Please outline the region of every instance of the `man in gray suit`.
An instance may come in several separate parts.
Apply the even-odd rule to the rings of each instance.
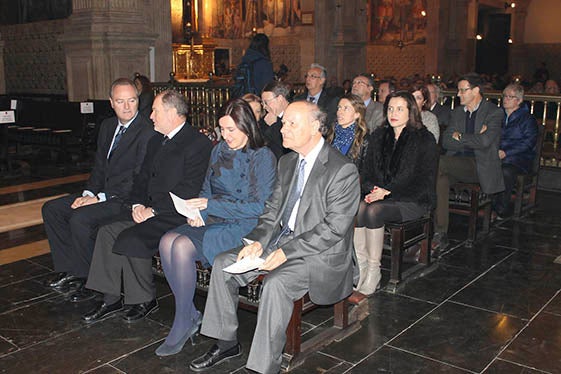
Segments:
[[[352,241],[354,218],[360,201],[360,189],[357,169],[352,163],[324,141],[323,136],[325,115],[316,105],[309,102],[301,101],[290,104],[284,114],[282,132],[284,146],[295,151],[282,157],[279,162],[277,183],[256,228],[244,239],[251,244],[221,254],[215,259],[201,332],[218,340],[207,353],[191,362],[190,368],[194,371],[204,371],[224,360],[241,354],[241,347],[237,340],[237,318],[238,288],[247,284],[264,271],[269,272],[265,278],[258,311],[257,325],[246,368],[262,373],[277,373],[280,369],[282,354],[286,339],[286,331],[291,315],[294,301],[308,293],[313,303],[325,305],[336,303],[349,295],[352,290]],[[245,258],[253,258],[258,256],[266,259],[259,269],[241,274],[232,274],[222,271],[226,266]]]
[[[448,152],[440,158],[437,185],[437,200],[434,245],[443,248],[447,246],[449,186],[457,182],[474,183],[480,183],[482,191],[487,194],[494,194],[504,190],[504,183],[502,175],[501,162],[498,155],[501,133],[501,127],[503,116],[501,109],[491,102],[484,100],[482,93],[482,80],[478,75],[471,73],[459,79],[458,86],[458,95],[461,105],[454,109],[451,115],[451,121],[442,138],[442,146]]]
[[[372,99],[372,92],[374,88],[374,82],[371,76],[364,74],[359,74],[353,79],[351,92],[359,97],[363,100],[366,107],[365,119],[369,134],[373,132],[375,128],[381,124],[383,119],[383,104]]]

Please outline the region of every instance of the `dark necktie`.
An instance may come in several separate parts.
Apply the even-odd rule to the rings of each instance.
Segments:
[[[165,135],[162,141],[162,145],[163,145],[167,144],[170,139],[167,135]]]
[[[293,210],[297,202],[301,195],[304,183],[304,175],[306,162],[305,159],[302,159],[299,164],[297,177],[293,185],[284,210],[282,215],[282,219],[283,231],[289,231],[288,223]]]
[[[312,103],[315,103],[315,97],[311,96],[309,98],[308,96],[308,101]]]
[[[117,134],[116,134],[112,145],[107,157],[108,159],[111,157],[112,153],[117,147],[122,136],[125,132],[126,131],[126,127],[122,125],[119,125],[119,128]]]

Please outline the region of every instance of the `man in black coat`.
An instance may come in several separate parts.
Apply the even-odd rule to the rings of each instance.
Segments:
[[[280,131],[282,127],[282,119],[285,110],[289,104],[288,97],[290,93],[290,89],[288,85],[282,82],[274,81],[266,84],[261,95],[264,107],[267,112],[265,116],[260,122],[260,129],[266,141],[268,146],[273,152],[278,159],[286,153],[290,152],[290,150],[282,146],[282,136]]]
[[[327,75],[327,70],[321,64],[313,63],[310,67],[305,76],[306,93],[295,97],[293,101],[298,101],[305,100],[317,104],[323,111],[327,113],[327,125],[333,127],[336,119],[337,105],[338,105],[339,97],[335,97],[330,95],[325,88],[325,86]]]
[[[169,191],[185,200],[198,196],[205,176],[212,146],[210,140],[186,122],[188,107],[184,97],[176,91],[164,91],[155,98],[151,118],[157,131],[166,136],[154,136],[148,145],[145,159],[133,187],[127,206],[123,208],[121,216],[111,224],[103,226],[99,231],[86,287],[104,293],[104,300],[91,311],[82,317],[87,322],[94,322],[109,314],[122,309],[121,292],[121,281],[123,282],[125,303],[133,306],[124,317],[126,322],[136,322],[158,308],[152,274],[151,259],[157,250],[161,236],[170,230],[186,222],[186,218],[176,212]]]
[[[98,228],[107,220],[120,212],[122,202],[129,198],[134,176],[139,171],[146,152],[146,146],[150,138],[156,134],[151,123],[138,112],[138,93],[133,82],[125,78],[120,78],[112,83],[110,91],[110,103],[117,115],[102,122],[99,134],[93,170],[83,192],[66,196],[47,202],[42,209],[44,224],[51,250],[55,270],[59,274],[47,281],[47,285],[62,291],[68,291],[71,285],[77,286],[77,291],[70,296],[70,300],[76,302],[92,298],[94,294],[82,288],[88,274]]]

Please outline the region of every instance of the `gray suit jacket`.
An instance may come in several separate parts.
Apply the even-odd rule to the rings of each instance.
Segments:
[[[306,262],[309,278],[309,294],[312,301],[317,304],[332,304],[351,294],[353,273],[352,264],[354,219],[358,209],[360,198],[359,172],[351,161],[325,142],[320,152],[302,193],[295,226],[294,237],[280,245],[288,260],[302,258]],[[272,195],[266,203],[264,212],[261,216],[255,229],[246,238],[260,242],[264,248],[271,250],[277,249],[270,247],[281,231],[280,220],[295,177],[299,155],[294,152],[285,155],[279,161],[277,182]]]
[[[450,123],[445,132],[442,138],[442,145],[447,151],[447,155],[453,155],[466,149],[473,149],[476,162],[478,178],[483,192],[490,194],[500,192],[504,190],[504,183],[501,165],[501,161],[498,156],[503,116],[502,110],[494,104],[483,99],[477,112],[475,126],[474,134],[465,134],[466,124],[466,114],[464,110],[464,106],[459,106],[452,111]],[[452,135],[455,131],[462,133],[462,137],[460,141],[453,140]],[[483,125],[487,125],[487,129],[484,133],[480,134]]]
[[[369,134],[373,132],[375,128],[379,127],[382,123],[383,119],[383,104],[379,102],[371,100],[369,104],[366,108],[365,119]]]

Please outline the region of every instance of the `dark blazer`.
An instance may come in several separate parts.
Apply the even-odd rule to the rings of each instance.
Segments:
[[[317,103],[316,103],[323,111],[327,113],[327,119],[326,123],[331,127],[334,127],[334,123],[336,119],[336,115],[338,103],[340,98],[338,97],[329,95],[326,89],[324,88],[321,93]],[[308,96],[307,90],[301,95],[299,95],[294,98],[294,101],[306,101]]]
[[[309,294],[312,301],[317,304],[332,304],[351,294],[353,275],[352,262],[354,218],[359,206],[360,190],[357,170],[353,163],[326,142],[323,146],[309,176],[301,196],[293,238],[282,244],[282,249],[288,259],[304,259],[309,275]],[[260,217],[257,227],[246,238],[258,241],[267,249],[263,256],[269,251],[275,249],[272,244],[279,234],[281,229],[280,223],[282,214],[288,198],[293,181],[297,174],[296,170],[299,157],[299,153],[293,152],[282,157],[279,162],[276,185],[270,198],[266,203],[264,212]]]
[[[277,116],[277,121],[273,124],[269,126],[262,119],[259,124],[261,132],[268,146],[271,150],[278,160],[283,155],[291,151],[290,149],[284,148],[282,144],[283,142],[282,136],[280,131],[282,127],[282,118]]]
[[[183,128],[171,139],[162,146],[163,135],[159,134],[150,140],[142,167],[134,182],[133,190],[128,201],[130,205],[141,204],[147,207],[152,207],[157,215],[120,233],[112,252],[133,257],[149,258],[157,251],[159,239],[165,232],[186,222],[186,218],[176,213],[169,191],[184,199],[198,197],[205,176],[212,147],[211,141],[204,135],[186,123]],[[131,211],[127,210],[128,220],[132,220]]]
[[[447,127],[450,121],[450,117],[451,111],[449,106],[441,105],[440,103],[436,103],[436,105],[430,111],[437,116],[439,127],[443,128]]]
[[[100,127],[97,144],[97,151],[95,157],[94,166],[85,188],[95,194],[101,192],[105,193],[108,200],[113,199],[127,200],[133,185],[134,177],[139,171],[146,152],[147,145],[150,138],[156,135],[152,124],[139,113],[134,121],[130,124],[127,130],[122,136],[118,145],[113,151],[109,160],[107,157],[119,120],[114,116],[103,121]]]
[[[507,118],[502,130],[502,136],[500,145],[500,149],[504,151],[506,156],[502,161],[503,164],[510,164],[516,166],[527,173],[531,170],[533,161],[534,161],[536,152],[536,144],[539,130],[536,119],[529,111],[524,102],[521,107],[515,111]]]
[[[400,201],[414,202],[428,208],[435,207],[436,199],[435,182],[437,166],[438,149],[434,141],[434,137],[424,126],[420,129],[414,129],[404,128],[395,145],[394,132],[392,127],[386,125],[376,129],[371,136],[366,160],[361,171],[362,181],[362,194],[365,195],[371,191],[374,186],[379,186],[392,192],[385,198]]]
[[[467,149],[473,150],[475,156],[478,178],[483,192],[489,194],[497,193],[504,190],[504,183],[502,171],[501,161],[498,156],[501,133],[501,126],[503,118],[503,111],[492,102],[486,101],[484,97],[477,111],[474,134],[465,134],[466,124],[466,113],[462,105],[458,106],[452,111],[450,124],[446,129],[442,138],[442,147],[447,150],[447,155],[454,155]],[[462,133],[462,138],[458,141],[452,138],[452,134],[456,131]],[[483,133],[479,133],[485,124],[488,129]]]

